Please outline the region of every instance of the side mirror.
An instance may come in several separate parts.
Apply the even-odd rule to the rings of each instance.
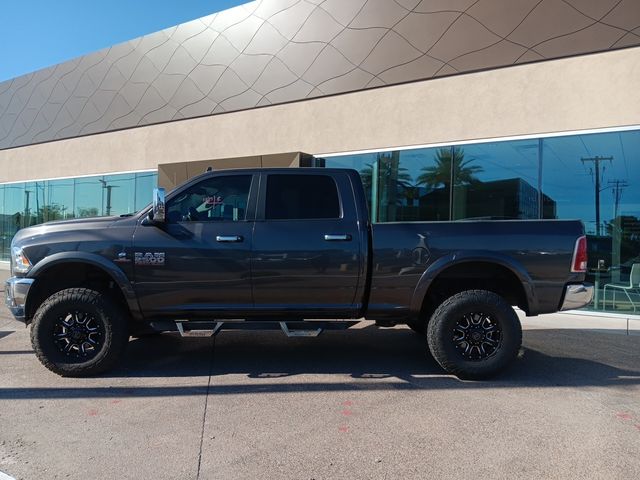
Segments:
[[[165,188],[154,188],[153,193],[152,219],[154,223],[165,223]]]

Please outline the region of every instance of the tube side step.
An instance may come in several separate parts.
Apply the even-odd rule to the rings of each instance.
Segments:
[[[192,325],[189,325],[189,322],[176,322],[176,326],[178,331],[182,337],[210,337],[214,336],[219,332],[222,327],[224,322],[216,322],[213,326],[213,328],[192,328]],[[183,323],[186,323],[189,328],[185,329]]]
[[[293,337],[305,337],[309,338],[318,336],[322,333],[323,329],[322,328],[318,328],[314,330],[300,329],[290,329],[286,322],[279,322],[281,329],[286,336],[290,338]]]
[[[178,331],[182,337],[212,337],[225,330],[263,331],[276,330],[281,330],[287,337],[292,338],[296,337],[311,338],[319,336],[325,330],[346,330],[359,322],[357,321],[306,321],[302,320],[282,321],[247,321],[235,320],[201,321],[178,320],[169,324],[151,324],[160,331]]]

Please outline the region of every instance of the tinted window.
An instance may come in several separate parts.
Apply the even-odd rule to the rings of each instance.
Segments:
[[[168,221],[173,223],[183,221],[240,221],[246,218],[246,210],[252,175],[239,175],[237,176],[223,176],[208,178],[188,188],[170,200],[167,207],[167,215]]]
[[[309,219],[340,218],[340,206],[336,184],[330,176],[322,175],[269,175],[267,184],[266,219]]]

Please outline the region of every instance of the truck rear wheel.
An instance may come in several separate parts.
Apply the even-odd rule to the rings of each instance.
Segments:
[[[80,288],[70,288],[55,293],[45,300],[34,315],[31,332],[31,341],[36,354],[41,363],[50,370],[61,376],[79,377],[93,375],[106,371],[114,365],[123,352],[128,341],[128,332],[125,314],[117,304],[102,293],[90,289]]]
[[[513,308],[500,296],[492,292],[481,290],[468,290],[454,295],[441,304],[430,319],[427,330],[428,345],[433,356],[443,369],[461,378],[478,379],[489,377],[506,368],[517,356],[522,340],[522,332],[520,322]]]

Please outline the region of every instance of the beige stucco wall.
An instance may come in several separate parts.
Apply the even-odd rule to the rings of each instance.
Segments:
[[[605,53],[590,55],[439,79],[196,119],[187,120],[0,151],[0,182],[4,182],[155,168],[160,164],[276,154],[286,152],[324,153],[469,140],[527,134],[535,134],[640,124],[640,47]]]

